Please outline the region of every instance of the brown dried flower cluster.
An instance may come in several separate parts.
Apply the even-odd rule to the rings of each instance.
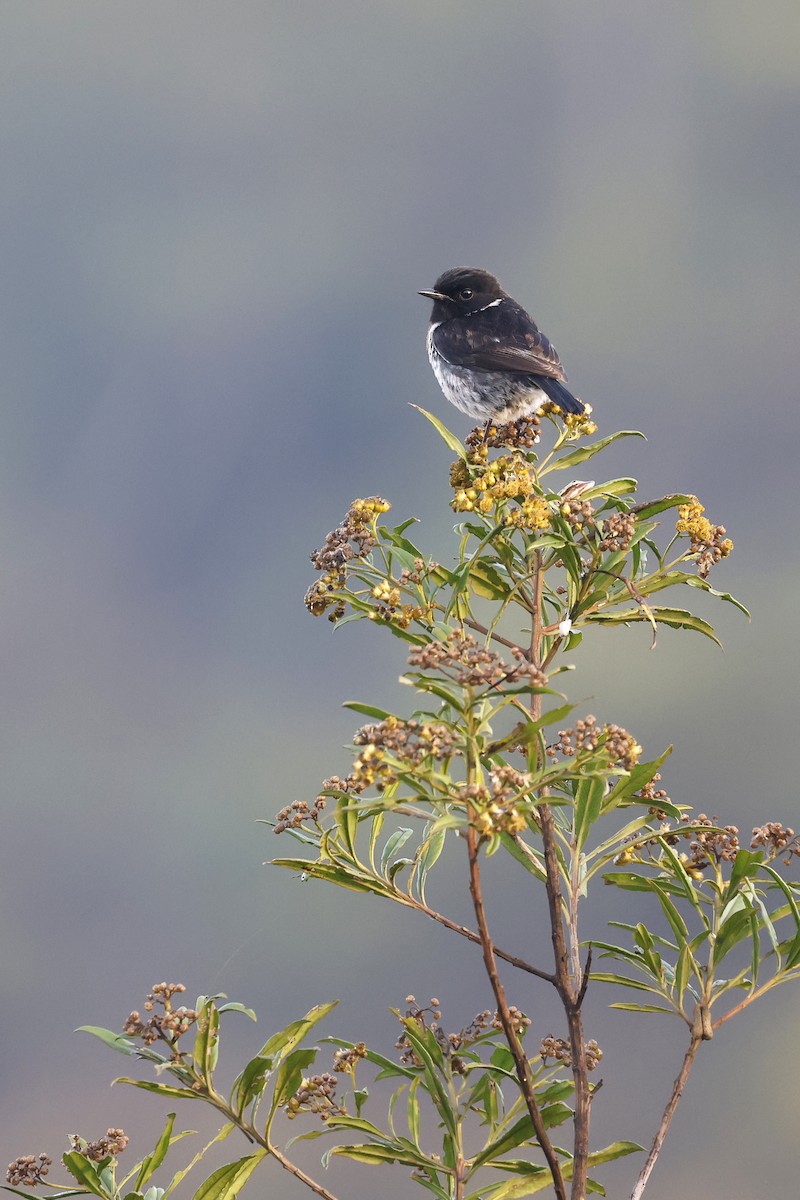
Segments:
[[[477,641],[472,635],[457,630],[450,633],[446,642],[431,642],[411,650],[408,659],[409,665],[425,671],[432,671],[446,675],[464,687],[478,688],[488,686],[497,687],[507,682],[514,683],[526,682],[538,687],[546,687],[548,677],[528,661],[523,652],[516,648],[512,653],[516,663],[510,664],[484,644]]]
[[[344,615],[344,604],[333,595],[345,585],[347,564],[356,559],[364,559],[376,544],[373,524],[376,517],[389,510],[390,504],[379,496],[355,500],[348,511],[343,522],[328,534],[322,546],[311,554],[311,561],[323,575],[310,586],[305,598],[306,607],[314,616],[321,616],[329,607],[334,606],[328,618],[335,621]]]
[[[552,1060],[559,1062],[569,1068],[572,1064],[572,1055],[569,1041],[548,1035],[541,1041],[540,1054],[543,1061]],[[584,1044],[584,1058],[587,1071],[594,1071],[604,1055],[596,1040],[591,1040]]]
[[[41,1153],[37,1156],[31,1155],[20,1156],[8,1165],[6,1178],[8,1183],[13,1187],[37,1187],[49,1173],[49,1168],[53,1161],[46,1153]]]
[[[491,776],[491,790],[483,785],[473,784],[463,787],[457,794],[457,799],[466,807],[474,811],[472,823],[482,837],[490,837],[500,833],[514,835],[523,831],[527,825],[526,813],[517,807],[531,783],[531,775],[516,770],[510,766],[506,765],[496,769]]]
[[[595,510],[590,500],[575,499],[561,503],[560,512],[570,527],[576,531],[588,532],[595,526]]]
[[[679,506],[679,518],[676,524],[676,530],[679,534],[686,533],[690,538],[690,553],[696,555],[697,574],[702,578],[707,578],[711,567],[729,555],[733,549],[733,541],[725,536],[726,532],[725,527],[713,524],[703,515],[705,507],[693,496],[689,504]]]
[[[184,1034],[188,1031],[197,1020],[198,1014],[196,1010],[182,1006],[173,1009],[172,1001],[173,995],[185,993],[186,989],[183,984],[161,982],[154,985],[144,1004],[145,1011],[152,1014],[147,1021],[143,1023],[139,1011],[133,1010],[123,1026],[123,1032],[129,1036],[140,1038],[145,1045],[151,1045],[161,1037],[172,1045]],[[158,1013],[153,1011],[156,1005],[161,1005],[165,1011]]]
[[[701,813],[692,818],[684,817],[684,822],[707,827],[708,832],[704,829],[683,833],[684,838],[690,839],[690,855],[686,865],[688,870],[703,870],[713,860],[717,862],[733,862],[740,847],[737,827],[733,825],[719,827],[719,818],[715,817],[710,818]]]
[[[751,849],[766,848],[770,858],[775,858],[780,854],[786,852],[786,856],[783,861],[787,866],[791,861],[793,857],[800,857],[800,838],[791,827],[785,827],[779,822],[767,822],[764,826],[753,828],[751,843]]]
[[[105,1136],[94,1142],[88,1142],[77,1135],[71,1135],[72,1146],[74,1151],[81,1154],[91,1161],[99,1163],[108,1158],[116,1158],[123,1152],[128,1144],[129,1139],[122,1128],[109,1128]]]
[[[273,829],[274,834],[279,834],[289,829],[299,828],[305,822],[311,821],[318,825],[320,815],[326,806],[327,798],[323,795],[318,795],[312,805],[302,800],[297,800],[286,806],[278,812]],[[331,780],[323,781],[323,788],[336,787],[343,782],[337,779],[335,783]],[[344,787],[340,790],[350,790]]]
[[[597,718],[590,713],[586,718],[577,720],[575,726],[558,731],[558,740],[546,748],[546,752],[549,757],[555,758],[559,755],[570,758],[580,751],[595,751],[599,742],[601,731],[597,724]]]
[[[601,528],[602,537],[599,543],[599,550],[613,552],[625,550],[629,548],[636,531],[636,519],[634,514],[629,512],[617,512],[602,521]]]
[[[446,1034],[438,1024],[442,1016],[439,999],[433,997],[427,1006],[420,1006],[412,994],[406,997],[406,1017],[412,1019],[422,1028],[427,1028],[432,1031],[445,1054],[454,1055],[479,1041],[487,1031],[503,1031],[503,1026],[498,1011],[484,1010],[476,1015],[469,1024],[457,1032]],[[401,1062],[407,1065],[421,1065],[404,1029],[395,1045],[401,1052]],[[532,1020],[521,1010],[512,1004],[508,1009],[516,1035],[523,1038]],[[453,1057],[453,1070],[459,1074],[459,1062]]]
[[[571,757],[582,751],[602,751],[607,758],[609,767],[630,771],[636,765],[643,749],[628,731],[612,723],[607,723],[599,728],[596,717],[590,714],[585,719],[576,721],[574,728],[559,730],[557,741],[546,748],[546,754],[554,760],[560,755],[564,757]]]
[[[670,797],[664,789],[655,786],[662,778],[660,772],[656,772],[651,779],[642,786],[638,794],[640,799],[651,804],[651,814],[663,820],[664,814],[663,810],[659,808],[659,801],[670,802]]]
[[[338,1048],[334,1053],[332,1063],[334,1072],[353,1075],[357,1063],[368,1055],[367,1047],[364,1042],[360,1042],[351,1047]]]
[[[465,440],[465,444],[471,453],[471,458],[486,458],[486,448],[508,448],[526,450],[532,449],[540,440],[541,423],[537,414],[531,414],[505,424],[492,424],[487,427],[478,427],[472,430]]]
[[[324,1124],[333,1116],[346,1115],[346,1108],[338,1103],[335,1095],[338,1081],[335,1075],[328,1072],[302,1079],[301,1085],[285,1105],[285,1110],[289,1119],[293,1119],[302,1112],[307,1112],[317,1116]]]
[[[353,790],[361,790],[373,784],[380,790],[397,777],[395,767],[387,758],[396,760],[410,768],[418,767],[424,761],[431,758],[443,763],[459,753],[451,729],[442,722],[421,722],[414,719],[404,721],[394,715],[380,722],[362,727],[353,738],[354,745],[363,747],[353,766],[352,774],[347,778],[353,781]]]

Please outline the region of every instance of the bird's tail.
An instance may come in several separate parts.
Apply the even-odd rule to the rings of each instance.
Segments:
[[[537,380],[538,385],[551,401],[559,407],[563,413],[582,414],[585,410],[585,406],[581,400],[571,394],[562,383],[552,378],[539,376]]]

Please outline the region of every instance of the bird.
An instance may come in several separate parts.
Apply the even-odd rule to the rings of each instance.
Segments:
[[[460,266],[440,274],[432,289],[419,291],[420,295],[434,301],[427,336],[427,356],[444,395],[460,411],[483,422],[509,423],[521,417],[537,414],[549,400],[564,414],[584,414],[588,407],[564,386],[567,378],[556,350],[525,309],[505,292],[496,278],[485,270]]]

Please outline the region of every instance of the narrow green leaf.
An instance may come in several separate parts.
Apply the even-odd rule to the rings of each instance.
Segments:
[[[578,781],[575,797],[574,830],[575,850],[580,852],[585,844],[592,827],[599,817],[603,806],[603,800],[606,790],[606,779],[597,777],[585,776]]]
[[[663,753],[654,760],[637,763],[627,776],[621,777],[605,797],[602,807],[603,813],[607,813],[626,800],[632,799],[646,783],[650,782],[672,752],[673,747],[669,746]]]
[[[731,604],[744,614],[750,620],[751,614],[744,604],[731,594],[727,592],[723,592],[714,588],[704,579],[696,575],[691,575],[686,578],[685,583],[690,586],[698,588],[715,597]]]
[[[231,1103],[237,1115],[241,1116],[246,1108],[255,1098],[261,1094],[266,1084],[268,1074],[272,1067],[273,1059],[270,1057],[256,1056],[248,1062],[234,1084],[231,1099]]]
[[[608,1006],[613,1009],[644,1013],[660,1013],[670,1015],[675,1015],[675,1009],[654,1005],[643,1005],[627,1002],[614,1002]]]
[[[466,461],[467,457],[466,449],[456,436],[444,426],[440,420],[423,408],[411,403],[411,407],[422,414],[434,427],[443,439],[451,451],[453,451],[457,456]]]
[[[762,851],[755,852],[742,848],[737,851],[733,864],[729,881],[724,898],[725,903],[738,889],[741,882],[745,879],[753,879],[758,875],[764,856]]]
[[[680,628],[701,633],[721,647],[721,643],[717,637],[712,626],[706,621],[687,610],[648,605],[648,611],[638,607],[615,612],[598,612],[586,615],[582,619],[588,622],[602,624],[626,624],[637,621],[650,621],[651,616],[656,622],[675,628]]]
[[[627,1141],[618,1141],[602,1149],[589,1154],[589,1165],[594,1167],[630,1154],[644,1151],[644,1147],[636,1143]]]
[[[99,1177],[99,1171],[96,1165],[89,1160],[82,1154],[77,1151],[66,1152],[62,1157],[62,1162],[74,1179],[88,1191],[97,1196],[110,1200],[111,1192],[103,1187]]]
[[[201,1098],[199,1094],[190,1088],[182,1088],[147,1080],[141,1080],[125,1077],[119,1077],[113,1082],[127,1084],[143,1090],[148,1091],[166,1098],[176,1098],[197,1100]]]
[[[692,502],[695,497],[684,494],[672,494],[662,498],[636,506],[634,510],[639,520],[648,520],[662,512]]]
[[[270,861],[271,865],[275,865],[301,872],[311,878],[319,879],[357,892],[374,894],[395,899],[395,890],[374,877],[355,872],[341,865],[329,862],[315,862],[301,859],[277,858]]]
[[[303,1018],[294,1021],[268,1039],[258,1053],[257,1057],[277,1060],[286,1055],[298,1045],[316,1025],[332,1012],[339,1002],[334,1001],[313,1006]]]
[[[314,1062],[318,1049],[314,1047],[298,1047],[290,1052],[281,1062],[275,1073],[274,1089],[270,1104],[270,1117],[295,1094],[299,1086],[306,1068]]]
[[[195,1193],[192,1200],[234,1200],[256,1167],[269,1153],[263,1148],[253,1154],[230,1164],[226,1164],[214,1171]]]
[[[406,842],[413,832],[411,828],[404,827],[397,830],[388,838],[381,855],[380,862],[380,869],[382,873],[385,873],[387,865],[391,860],[393,856]]]
[[[676,939],[678,947],[682,946],[689,940],[689,930],[679,911],[663,887],[659,886],[660,881],[656,879],[653,883],[653,888]]]
[[[392,715],[389,711],[375,706],[356,701],[343,702],[342,707],[347,709],[372,718],[377,721],[381,721],[385,720]]]
[[[581,493],[581,501],[598,497],[617,497],[634,493],[638,485],[635,479],[628,477],[616,479],[597,485]]]
[[[573,467],[588,460],[614,442],[624,437],[636,437],[646,440],[645,435],[639,431],[623,430],[608,436],[596,442],[581,446],[570,452],[555,459],[553,463],[546,469],[544,473],[554,470],[559,470]]]
[[[134,1186],[135,1192],[140,1192],[145,1185],[164,1160],[172,1140],[172,1131],[176,1115],[175,1113],[169,1113],[165,1127],[157,1142],[153,1152],[142,1161]]]
[[[428,873],[440,856],[445,844],[446,830],[442,828],[435,831],[425,839],[418,852],[415,862],[414,880],[421,900],[425,903],[425,890]]]
[[[86,1032],[102,1041],[111,1048],[121,1053],[131,1056],[138,1055],[139,1047],[133,1042],[119,1034],[101,1027],[86,1025],[77,1028],[76,1032]]]

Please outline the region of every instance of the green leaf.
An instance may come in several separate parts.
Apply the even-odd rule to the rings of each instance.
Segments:
[[[172,1131],[176,1115],[175,1113],[169,1113],[165,1127],[157,1142],[153,1152],[142,1161],[134,1186],[135,1192],[140,1192],[145,1185],[164,1160],[172,1140]]]
[[[326,881],[356,892],[369,893],[395,899],[395,891],[389,886],[370,876],[355,872],[341,865],[329,862],[315,862],[303,859],[277,858],[270,861],[271,865],[276,865],[304,873],[309,877]]]
[[[248,1062],[234,1084],[231,1099],[232,1105],[238,1116],[242,1115],[249,1103],[263,1092],[273,1061],[272,1057],[256,1056]]]
[[[385,873],[387,865],[391,860],[393,856],[406,842],[413,833],[411,828],[404,827],[397,830],[388,838],[381,855],[380,862],[380,869],[382,873]]]
[[[419,406],[411,403],[411,407],[422,414],[434,427],[443,439],[449,448],[459,457],[466,462],[467,459],[467,453],[465,448],[456,436],[444,426],[442,422],[426,410]]]
[[[337,1005],[339,1001],[334,1001],[313,1006],[303,1018],[293,1021],[283,1029],[270,1037],[261,1048],[257,1057],[264,1058],[272,1058],[277,1061],[296,1047],[318,1023],[330,1014]]]
[[[738,889],[741,882],[746,879],[754,879],[758,874],[765,855],[760,851],[755,852],[742,848],[737,851],[727,889],[723,897],[723,903],[727,903],[730,898]]]
[[[594,1167],[630,1154],[644,1151],[644,1147],[636,1143],[627,1141],[618,1141],[600,1150],[590,1153],[588,1161],[590,1166]]]
[[[267,1155],[267,1150],[259,1149],[256,1153],[229,1164],[224,1165],[213,1172],[194,1194],[193,1200],[234,1200],[256,1167]]]
[[[605,797],[602,807],[603,813],[607,813],[616,807],[622,802],[631,798],[646,784],[651,780],[672,752],[672,745],[656,759],[636,764],[626,776],[621,777]]]
[[[645,435],[639,431],[626,430],[619,431],[596,442],[581,446],[570,452],[557,458],[544,472],[556,469],[560,470],[573,467],[588,460],[614,442],[624,437],[636,437],[646,440]]]
[[[613,1009],[644,1013],[658,1013],[670,1015],[675,1015],[675,1009],[661,1006],[637,1004],[629,1002],[614,1002],[608,1006]]]
[[[290,1052],[281,1062],[275,1074],[274,1090],[270,1105],[270,1116],[274,1115],[277,1109],[286,1103],[297,1090],[301,1082],[304,1072],[314,1061],[319,1049],[315,1047],[298,1047]]]
[[[593,825],[599,817],[603,806],[603,800],[606,790],[606,780],[598,777],[585,776],[578,781],[575,798],[574,830],[575,850],[581,851]]]
[[[98,1167],[78,1151],[73,1151],[63,1154],[62,1159],[64,1165],[75,1180],[88,1191],[97,1196],[110,1200],[111,1192],[104,1188],[100,1180]]]
[[[370,717],[379,722],[385,720],[392,715],[389,711],[375,706],[356,701],[343,702],[342,707],[366,716]]]
[[[133,1042],[123,1036],[101,1027],[86,1025],[77,1028],[76,1032],[86,1032],[97,1038],[118,1052],[131,1056],[138,1055],[139,1047]]]
[[[679,911],[664,888],[660,886],[660,881],[656,879],[653,883],[653,888],[677,941],[678,947],[682,946],[688,941],[689,935],[688,928]]]
[[[650,621],[651,617],[657,622],[675,628],[680,628],[702,633],[721,648],[722,644],[717,637],[712,626],[706,621],[687,610],[665,607],[647,605],[647,612],[641,607],[612,612],[598,612],[586,615],[582,619],[588,622],[602,624],[626,624],[637,621]]]
[[[201,1099],[199,1093],[191,1089],[168,1085],[149,1080],[142,1080],[125,1077],[119,1077],[113,1082],[122,1083],[169,1098],[190,1099],[196,1100]]]
[[[714,597],[731,604],[744,614],[750,621],[751,615],[746,606],[730,593],[720,591],[714,588],[704,579],[696,575],[688,575],[684,582],[689,586],[701,589]]]
[[[445,828],[440,828],[427,837],[421,846],[415,860],[414,880],[421,900],[425,903],[425,889],[428,873],[440,856],[445,845],[446,832]]]
[[[639,520],[648,520],[662,512],[692,502],[695,497],[684,494],[673,494],[637,506],[633,509]]]
[[[81,1196],[86,1196],[85,1189],[66,1189],[48,1193],[49,1200],[67,1200],[68,1197]],[[42,1200],[42,1197],[15,1187],[10,1186],[6,1184],[0,1184],[0,1188],[26,1200]]]
[[[629,477],[615,479],[592,487],[581,493],[580,499],[584,500],[601,497],[617,497],[635,492],[637,487],[637,480]]]

